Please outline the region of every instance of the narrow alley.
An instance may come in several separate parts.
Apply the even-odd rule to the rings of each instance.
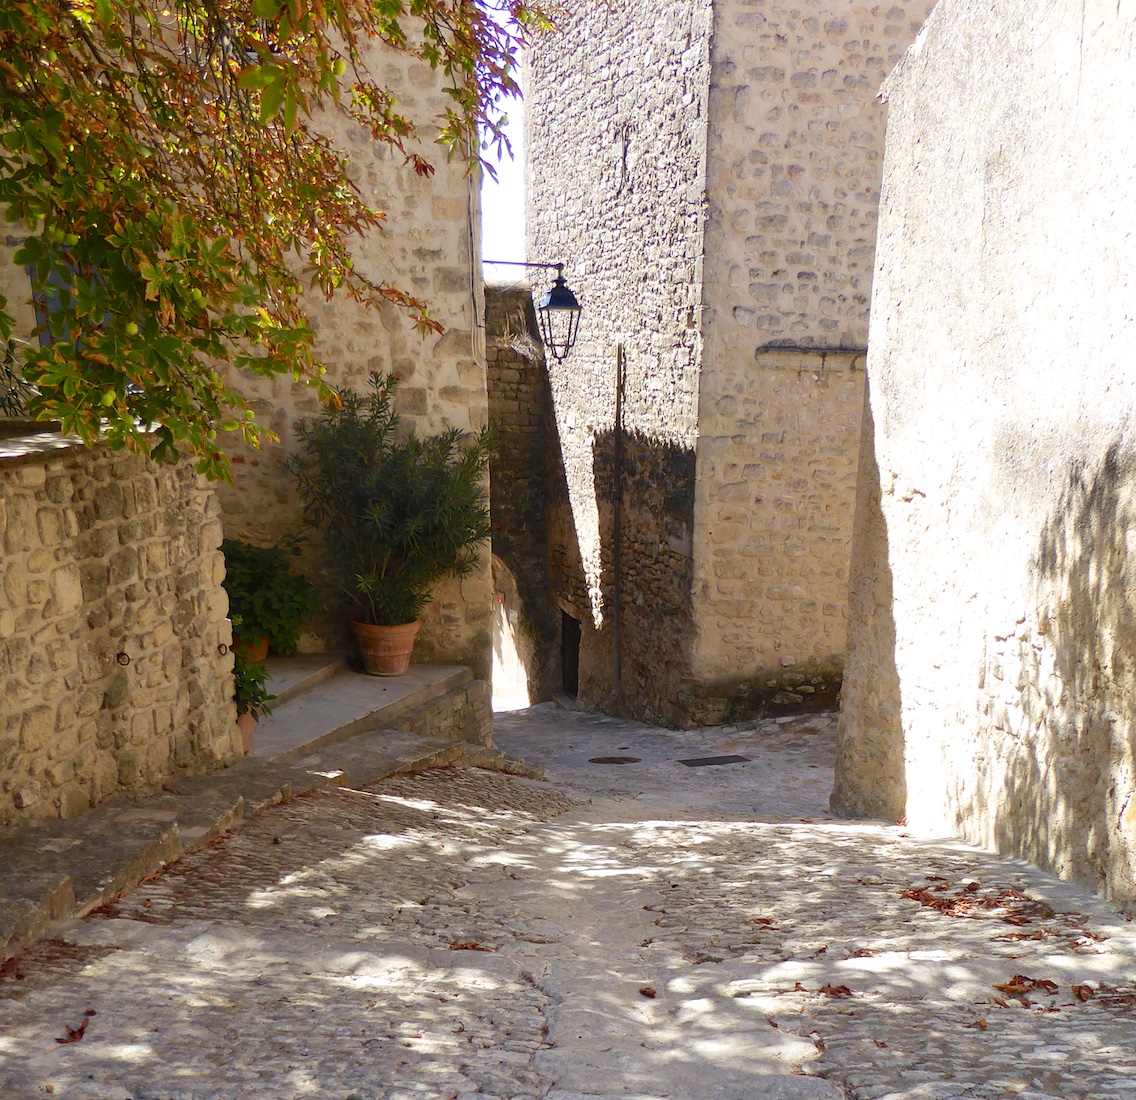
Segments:
[[[261,813],[243,829],[142,884],[110,908],[54,930],[53,938],[0,969],[0,1095],[9,1100],[48,1096],[72,1100],[380,1100],[500,1098],[667,1100],[1027,1100],[1136,1097],[1136,1044],[1132,1036],[1136,933],[1107,903],[1028,865],[962,844],[912,836],[903,825],[840,821],[827,812],[835,717],[822,715],[680,734],[546,705],[496,717],[496,740],[510,755],[547,769],[547,782],[479,770],[442,769],[299,798]]]

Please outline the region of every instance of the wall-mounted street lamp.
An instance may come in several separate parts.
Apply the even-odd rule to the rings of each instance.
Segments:
[[[564,359],[575,343],[582,309],[573,293],[563,279],[563,263],[547,263],[483,260],[483,264],[497,264],[530,268],[555,269],[556,275],[553,285],[536,306],[541,335],[545,348],[558,362]]]

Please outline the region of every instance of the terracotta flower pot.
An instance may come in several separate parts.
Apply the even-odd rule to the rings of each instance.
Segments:
[[[369,675],[396,676],[404,674],[408,669],[415,638],[420,625],[419,620],[396,626],[381,626],[350,620],[360,647],[364,669]]]
[[[237,716],[236,723],[241,733],[244,752],[246,755],[250,752],[254,732],[257,722],[257,720],[251,712],[246,712]]]
[[[250,663],[263,663],[267,658],[269,647],[269,641],[267,636],[263,636],[251,643],[242,638],[234,637],[233,648],[240,653]]]

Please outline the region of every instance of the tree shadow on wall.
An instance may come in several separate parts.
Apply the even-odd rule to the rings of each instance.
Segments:
[[[1132,892],[1132,839],[1136,821],[1124,824],[1133,795],[1136,742],[1136,456],[1114,440],[1095,469],[1073,465],[1059,503],[1042,530],[1031,567],[1037,617],[1006,638],[988,637],[983,683],[1003,765],[1001,785],[989,810],[998,846],[1117,894]]]
[[[896,632],[888,534],[881,503],[881,485],[874,441],[874,424],[867,385],[865,389],[850,570],[848,640],[837,732],[837,753],[831,807],[845,817],[879,817],[895,821],[906,814],[905,734],[902,726],[900,683],[895,659]]]

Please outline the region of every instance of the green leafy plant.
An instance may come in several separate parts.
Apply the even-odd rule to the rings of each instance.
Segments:
[[[312,120],[326,113],[352,119],[399,162],[426,177],[435,169],[416,149],[435,138],[443,152],[476,167],[486,147],[504,147],[502,101],[520,93],[513,73],[523,37],[552,26],[536,0],[146,0],[5,0],[0,12],[0,212],[26,236],[14,259],[31,270],[31,296],[44,305],[51,298],[43,344],[28,342],[20,348],[22,377],[37,390],[28,411],[39,419],[61,419],[63,430],[167,459],[189,452],[208,477],[229,477],[229,461],[217,441],[218,432],[234,432],[251,445],[274,438],[232,381],[238,371],[308,380],[330,400],[302,296],[309,290],[405,309],[423,333],[442,331],[423,301],[380,277],[369,278],[353,262],[351,241],[381,228],[386,213],[368,204],[346,156]],[[435,68],[448,99],[434,126],[417,127],[401,106],[402,89],[385,86],[366,68],[376,42]],[[0,294],[0,341],[11,337],[15,320]]]
[[[248,712],[256,719],[271,713],[269,703],[275,700],[276,696],[268,691],[267,684],[268,676],[266,666],[261,662],[251,662],[234,648],[234,695],[238,717]]]
[[[286,464],[299,483],[307,520],[325,533],[328,565],[335,573],[339,590],[349,600],[359,621],[381,625],[398,625],[414,621],[431,598],[433,586],[445,576],[467,577],[477,561],[479,546],[490,534],[488,502],[483,481],[492,446],[488,429],[467,440],[456,427],[422,439],[413,434],[396,441],[398,418],[392,406],[397,377],[373,375],[368,395],[344,389],[340,405],[325,408],[319,417],[296,425],[302,448]]]
[[[267,637],[270,646],[277,655],[286,656],[295,653],[299,638],[299,627],[319,610],[320,602],[314,585],[305,576],[291,574],[291,560],[301,553],[302,536],[293,536],[274,546],[262,547],[234,539],[225,539],[221,546],[226,561],[226,576],[223,584],[229,597],[230,617],[245,643],[255,643],[260,637]]]

